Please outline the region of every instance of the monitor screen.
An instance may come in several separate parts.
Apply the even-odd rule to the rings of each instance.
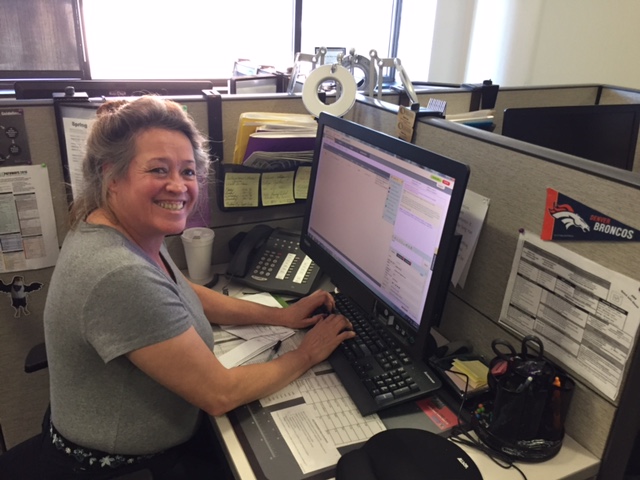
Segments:
[[[231,77],[229,80],[229,93],[234,94],[247,94],[270,93],[277,93],[280,80],[276,75],[268,74],[263,75]]]
[[[400,332],[410,350],[422,357],[431,327],[438,324],[451,277],[452,259],[458,254],[455,230],[469,174],[468,166],[396,138],[323,112],[318,119],[318,132],[300,247],[331,277],[333,284],[367,311],[393,325],[395,331]]]
[[[338,63],[338,59],[341,54],[346,55],[346,47],[325,47],[326,51],[324,59],[324,65]],[[321,47],[315,47],[315,54],[319,54]]]
[[[626,104],[624,105],[592,105],[549,107],[511,108],[505,110],[503,123],[502,134],[506,136],[605,164],[627,170],[632,170],[640,123],[640,104]]]

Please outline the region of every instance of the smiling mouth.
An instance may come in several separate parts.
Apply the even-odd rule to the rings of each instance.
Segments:
[[[186,201],[158,201],[160,202],[155,202],[158,206],[164,209],[170,210],[173,211],[178,211],[184,209],[186,205]]]

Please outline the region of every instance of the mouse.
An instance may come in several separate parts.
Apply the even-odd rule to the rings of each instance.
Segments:
[[[411,428],[394,428],[379,433],[370,438],[364,445],[341,456],[336,467],[336,480],[345,480],[356,478],[363,480],[394,480],[400,478],[407,480],[437,480],[444,479],[469,480],[482,480],[482,475],[470,456],[456,444],[432,432]]]

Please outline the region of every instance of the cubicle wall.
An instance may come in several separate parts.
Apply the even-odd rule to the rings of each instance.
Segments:
[[[416,126],[415,144],[470,164],[471,170],[470,189],[491,199],[490,206],[465,287],[451,290],[441,328],[447,338],[470,340],[478,351],[490,358],[490,343],[493,338],[510,336],[497,324],[520,229],[540,234],[546,189],[553,188],[634,227],[640,226],[640,181],[637,174],[625,172],[476,129],[433,118],[422,118]],[[30,316],[14,319],[8,298],[0,304],[0,420],[8,447],[36,432],[47,401],[48,387],[46,371],[28,375],[22,371],[25,355],[31,346],[42,341],[42,311],[52,268],[22,272],[27,280],[41,282],[45,287],[29,297]],[[597,456],[601,457],[609,478],[615,478],[615,460],[623,467],[639,422],[635,406],[640,402],[638,356],[636,351],[623,391],[617,403],[609,401],[591,387],[587,378],[576,378],[578,384],[567,423],[567,432]],[[306,113],[300,96],[281,95],[257,96],[218,95],[214,92],[201,98],[182,99],[204,133],[210,136],[213,155],[221,162],[232,158],[240,112],[249,111]],[[48,164],[59,242],[66,235],[67,207],[54,109],[50,101],[1,101],[0,106],[23,108],[34,163]],[[304,210],[304,204],[250,209],[222,210],[217,201],[220,179],[212,178],[209,190],[211,209],[211,227],[215,229],[214,263],[226,262],[230,257],[226,242],[237,232],[263,222],[288,228],[299,227]],[[517,106],[566,104],[569,97],[572,103],[634,103],[639,94],[614,88],[579,87],[528,89],[499,92],[497,110]],[[640,279],[640,243],[579,243],[569,242],[562,246],[635,279]],[[398,105],[359,95],[355,106],[345,117],[395,136]],[[453,89],[450,93],[437,88],[432,97],[447,100],[452,109],[464,112],[471,100],[469,92]],[[186,267],[179,236],[166,239],[170,252],[180,267]],[[3,283],[9,282],[15,273],[0,273]],[[72,105],[67,107],[66,114],[74,114]]]
[[[547,188],[552,188],[637,229],[640,224],[640,175],[634,174],[530,145],[469,127],[437,119],[430,118],[419,121],[416,127],[415,143],[436,152],[469,164],[472,170],[468,188],[490,199],[490,205],[465,286],[451,290],[440,330],[450,340],[467,340],[488,359],[493,357],[490,344],[494,338],[514,338],[497,324],[521,228],[538,236],[541,232]],[[589,379],[576,376],[577,386],[566,426],[567,432],[595,455],[604,458],[602,478],[616,478],[623,471],[638,424],[637,406],[640,399],[638,387],[638,366],[640,359],[636,347],[622,392],[617,402],[609,401],[590,385]],[[566,242],[561,245],[585,257],[634,279],[640,279],[640,243],[598,242]],[[395,108],[383,109],[371,102],[360,102],[350,115],[356,121],[391,134],[395,131]]]
[[[640,104],[640,92],[633,90],[612,86],[592,85],[566,85],[523,87],[506,87],[500,89],[496,99],[493,121],[495,125],[493,133],[501,134],[505,109],[512,108],[594,105],[599,104],[605,105],[616,104]],[[426,105],[431,98],[447,101],[446,114],[457,114],[469,111],[469,107],[473,102],[472,98],[473,93],[467,90],[457,89],[436,89],[417,93],[421,105]],[[633,168],[633,172],[640,172],[640,145],[637,144]],[[640,135],[637,142],[640,144]]]
[[[15,317],[10,295],[0,293],[0,424],[8,448],[35,433],[39,430],[40,423],[48,402],[48,374],[44,371],[28,374],[24,373],[24,360],[30,348],[43,341],[42,314],[53,267],[19,272],[0,273],[0,280],[6,285],[11,284],[15,275],[23,276],[25,284],[42,283],[41,289],[27,295],[27,307],[31,314]],[[0,100],[0,108],[22,108],[26,132],[21,132],[22,136],[26,133],[33,164],[43,164],[47,166],[57,230],[59,243],[66,233],[67,211],[67,202],[62,171],[62,165],[58,141],[54,109],[51,102],[28,101],[20,102]]]

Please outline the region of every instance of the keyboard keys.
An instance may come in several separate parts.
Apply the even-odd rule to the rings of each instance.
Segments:
[[[409,398],[415,398],[435,389],[438,385],[432,383],[429,375],[424,374],[425,366],[417,368],[409,355],[386,328],[376,320],[369,319],[360,310],[338,293],[335,297],[336,303],[336,311],[348,317],[357,336],[343,342],[339,350],[344,360],[339,360],[336,370],[339,375],[346,374],[346,369],[350,369],[349,380],[345,385],[359,409],[365,415],[404,401]],[[360,383],[359,390],[353,390],[351,383],[353,374],[357,375],[355,381]],[[420,379],[413,378],[409,371],[414,372]]]

